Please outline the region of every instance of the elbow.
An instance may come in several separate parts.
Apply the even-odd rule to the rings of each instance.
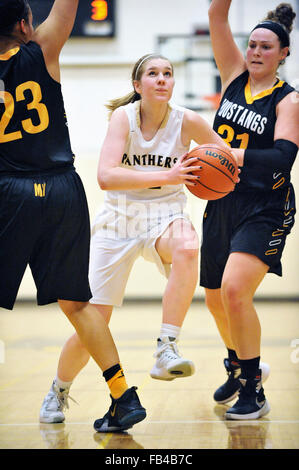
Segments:
[[[107,188],[106,184],[102,181],[101,182],[98,178],[98,183],[100,187],[101,190],[107,190]]]
[[[109,180],[110,179],[106,177],[108,176],[103,173],[100,174],[98,174],[97,179],[99,185],[102,190],[106,190],[110,189]]]

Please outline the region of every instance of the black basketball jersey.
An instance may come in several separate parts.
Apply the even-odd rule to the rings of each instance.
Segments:
[[[264,91],[253,97],[252,97],[250,89],[248,70],[240,75],[229,85],[224,94],[214,120],[213,128],[223,139],[227,144],[233,148],[254,149],[263,149],[272,148],[274,143],[274,132],[276,120],[276,105],[288,94],[295,89],[282,80],[277,80],[277,83],[270,89]],[[240,182],[236,187],[237,191],[247,190],[250,186],[246,180],[248,175],[241,171],[240,178]]]
[[[73,165],[73,153],[71,148],[63,99],[61,91],[61,85],[50,76],[47,70],[41,48],[36,42],[30,42],[0,55],[0,174],[20,172],[40,172],[68,167]]]

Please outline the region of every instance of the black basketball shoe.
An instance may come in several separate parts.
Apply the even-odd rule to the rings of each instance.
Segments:
[[[227,381],[216,390],[213,397],[216,402],[220,404],[224,404],[234,399],[238,395],[240,387],[240,382],[239,384],[238,377],[240,376],[241,372],[240,366],[238,362],[232,361],[227,358],[224,361],[224,365],[227,372],[228,377]]]
[[[244,420],[257,419],[267,414],[270,410],[270,406],[264,394],[261,379],[261,370],[259,370],[259,375],[254,378],[246,378],[239,377],[240,386],[239,397],[236,403],[230,408],[229,408],[225,414],[225,419],[240,420]]]
[[[224,361],[224,365],[227,372],[228,377],[227,381],[216,390],[213,397],[216,402],[220,404],[224,404],[236,398],[239,392],[240,388],[240,383],[238,379],[241,373],[240,364],[236,361],[231,360],[227,358]],[[262,382],[264,383],[267,379],[270,372],[270,368],[268,364],[261,362],[260,366],[262,373]]]
[[[97,419],[94,423],[94,429],[98,432],[119,432],[124,431],[130,428],[135,424],[143,420],[146,416],[146,411],[142,406],[136,392],[137,387],[130,387],[119,399],[115,399],[111,396],[112,402],[108,411],[103,418]]]

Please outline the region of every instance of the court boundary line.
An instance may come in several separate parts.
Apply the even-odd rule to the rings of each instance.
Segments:
[[[182,420],[175,420],[171,421],[147,421],[142,424],[146,424],[200,424],[209,424],[207,423],[216,424],[263,424],[299,424],[299,420],[252,420],[225,420],[221,421],[217,420],[190,420],[186,421]],[[9,426],[28,426],[51,425],[57,425],[61,424],[68,425],[93,425],[93,422],[74,422],[52,423],[43,423],[36,422],[32,423],[0,423],[0,427]]]

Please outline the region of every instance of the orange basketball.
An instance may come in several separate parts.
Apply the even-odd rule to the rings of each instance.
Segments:
[[[188,158],[192,158],[196,157],[199,159],[198,163],[193,163],[193,165],[201,166],[203,169],[191,173],[200,176],[200,178],[195,186],[187,186],[188,190],[194,195],[205,200],[214,200],[222,198],[234,190],[238,177],[238,167],[232,155],[226,150],[215,144],[206,144],[193,148],[188,154]]]

